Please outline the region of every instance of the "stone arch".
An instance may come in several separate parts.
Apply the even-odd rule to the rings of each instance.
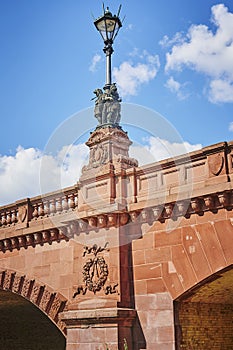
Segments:
[[[0,273],[0,290],[9,291],[14,293],[28,300],[43,312],[58,328],[65,336],[66,334],[65,325],[59,318],[59,313],[63,311],[66,305],[67,301],[61,294],[53,291],[47,286],[38,282],[34,279],[31,279],[27,276],[14,271],[8,270],[2,270]]]
[[[175,328],[176,350],[187,350],[191,348],[194,350],[205,349],[233,349],[233,326],[232,322],[233,314],[233,264],[217,272],[203,280],[195,286],[190,289],[174,300],[174,314]]]

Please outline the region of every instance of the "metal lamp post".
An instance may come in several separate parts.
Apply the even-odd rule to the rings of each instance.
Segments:
[[[121,8],[121,4],[120,6],[117,15],[112,15],[112,14],[107,6],[106,11],[104,7],[103,8],[104,12],[103,16],[100,17],[95,20],[94,23],[97,29],[100,33],[104,41],[105,46],[103,50],[106,56],[106,87],[108,87],[112,84],[111,71],[111,56],[114,51],[112,46],[115,38],[118,33],[119,30],[122,26],[121,20],[120,20],[119,16]]]

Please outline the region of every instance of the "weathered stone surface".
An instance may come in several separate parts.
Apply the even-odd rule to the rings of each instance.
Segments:
[[[126,337],[129,349],[174,349],[175,341],[179,343],[178,328],[183,326],[185,305],[182,305],[180,315],[173,307],[173,300],[186,303],[203,302],[211,303],[211,298],[219,303],[221,299],[228,304],[232,293],[232,276],[226,273],[233,265],[233,213],[233,192],[232,188],[233,160],[233,143],[220,143],[189,154],[140,167],[135,160],[130,158],[128,152],[131,142],[123,129],[106,126],[93,131],[87,144],[90,149],[90,158],[77,185],[62,190],[14,203],[0,208],[0,253],[1,289],[16,293],[33,303],[52,319],[60,330],[67,333],[67,349],[95,349],[106,342],[113,349],[122,348]],[[231,308],[218,307],[220,316],[222,309],[228,320]],[[191,328],[195,337],[200,336]],[[186,338],[187,348],[191,345]],[[211,279],[218,281],[213,285]],[[192,304],[189,309],[196,310]],[[206,312],[212,315],[209,308]]]

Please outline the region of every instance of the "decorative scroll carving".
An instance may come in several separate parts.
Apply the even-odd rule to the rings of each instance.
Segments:
[[[34,280],[30,280],[25,278],[24,281],[22,289],[21,295],[26,298],[29,298],[31,292],[31,288],[34,282]]]
[[[108,243],[107,241],[105,245],[102,249],[102,247],[99,247],[95,244],[92,246],[91,247],[85,246],[84,247],[83,257],[85,257],[86,254],[94,254],[92,255],[97,256],[97,254],[105,250],[109,251],[110,250],[106,248],[108,244]]]
[[[110,294],[114,294],[118,292],[117,290],[118,284],[118,283],[114,285],[113,286],[109,285],[105,287],[105,293],[106,295]]]
[[[37,305],[38,304],[40,299],[40,295],[43,291],[42,289],[43,287],[37,284],[35,284],[32,289],[32,292],[30,297],[30,301]]]
[[[108,251],[107,247],[108,241],[103,248],[99,247],[95,244],[92,247],[84,246],[83,258],[84,256],[92,254],[94,257],[89,258],[83,266],[83,271],[82,269],[83,277],[83,284],[78,287],[76,292],[74,293],[73,298],[80,294],[85,295],[88,290],[95,294],[99,291],[103,289],[106,295],[111,294],[118,292],[116,291],[117,283],[113,286],[108,286],[104,287],[109,273],[107,264],[103,256],[99,256],[100,253],[106,250]]]
[[[45,312],[49,311],[48,310],[49,304],[54,294],[53,294],[49,291],[45,289],[40,302],[40,308]]]
[[[13,284],[12,291],[16,293],[21,293],[22,286],[23,284],[24,276],[15,275],[14,281]]]
[[[11,288],[12,283],[12,279],[14,276],[13,274],[7,271],[8,272],[5,272],[3,284],[3,289],[6,290],[10,290]]]
[[[65,303],[56,295],[54,299],[48,314],[49,314],[49,315],[52,319],[56,320],[57,318],[58,313],[64,309],[63,304]]]

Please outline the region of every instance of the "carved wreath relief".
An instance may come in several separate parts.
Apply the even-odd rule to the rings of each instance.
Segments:
[[[106,248],[108,244],[107,242],[104,247],[98,247],[95,243],[92,247],[84,246],[83,258],[87,255],[93,255],[86,262],[83,266],[82,272],[83,276],[83,284],[78,287],[76,292],[74,293],[73,298],[80,294],[85,295],[88,290],[95,294],[102,289],[104,290],[105,294],[112,294],[117,292],[116,288],[118,284],[116,284],[113,286],[109,285],[105,287],[105,284],[107,280],[108,274],[109,276],[108,266],[103,256],[98,255],[105,250],[110,251]]]

